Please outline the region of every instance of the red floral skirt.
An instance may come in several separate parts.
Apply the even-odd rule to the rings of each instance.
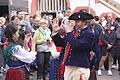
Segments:
[[[24,67],[20,67],[22,68],[9,68],[7,72],[5,80],[29,80],[29,75],[27,69]]]

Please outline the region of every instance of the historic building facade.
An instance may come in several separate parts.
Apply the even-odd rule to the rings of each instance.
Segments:
[[[119,3],[117,3],[113,0],[83,0],[85,1],[81,0],[32,0],[31,3],[31,10],[30,10],[33,15],[36,11],[55,11],[53,12],[58,11],[63,11],[68,7],[70,7],[74,13],[75,12],[78,11],[82,9],[87,11],[92,14],[95,15],[101,16],[109,13],[113,14],[115,16],[120,16],[120,12],[118,8]]]

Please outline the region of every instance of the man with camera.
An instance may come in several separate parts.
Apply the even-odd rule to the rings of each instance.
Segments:
[[[90,75],[90,53],[94,37],[94,35],[91,29],[87,24],[87,20],[93,19],[93,16],[85,12],[78,12],[74,13],[70,16],[68,20],[65,21],[64,26],[65,34],[61,36],[59,32],[60,28],[58,25],[56,19],[53,23],[53,36],[52,38],[57,46],[61,46],[62,48],[62,50],[59,57],[59,62],[60,64],[64,64],[65,65],[64,80],[88,80]],[[71,25],[71,21],[75,21],[75,26]]]

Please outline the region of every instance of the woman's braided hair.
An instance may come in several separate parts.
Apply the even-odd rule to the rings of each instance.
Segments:
[[[5,35],[7,39],[8,37],[8,40],[12,42],[13,40],[13,34],[15,34],[18,30],[19,29],[15,28],[13,24],[8,24],[5,29]]]

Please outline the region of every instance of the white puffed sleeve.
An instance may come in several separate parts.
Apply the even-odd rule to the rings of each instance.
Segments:
[[[38,53],[34,52],[31,52],[33,51],[29,52],[21,47],[20,45],[18,45],[14,46],[11,50],[10,48],[10,52],[11,52],[13,56],[17,57],[20,61],[27,63],[31,63],[32,62],[36,59],[36,54]]]

